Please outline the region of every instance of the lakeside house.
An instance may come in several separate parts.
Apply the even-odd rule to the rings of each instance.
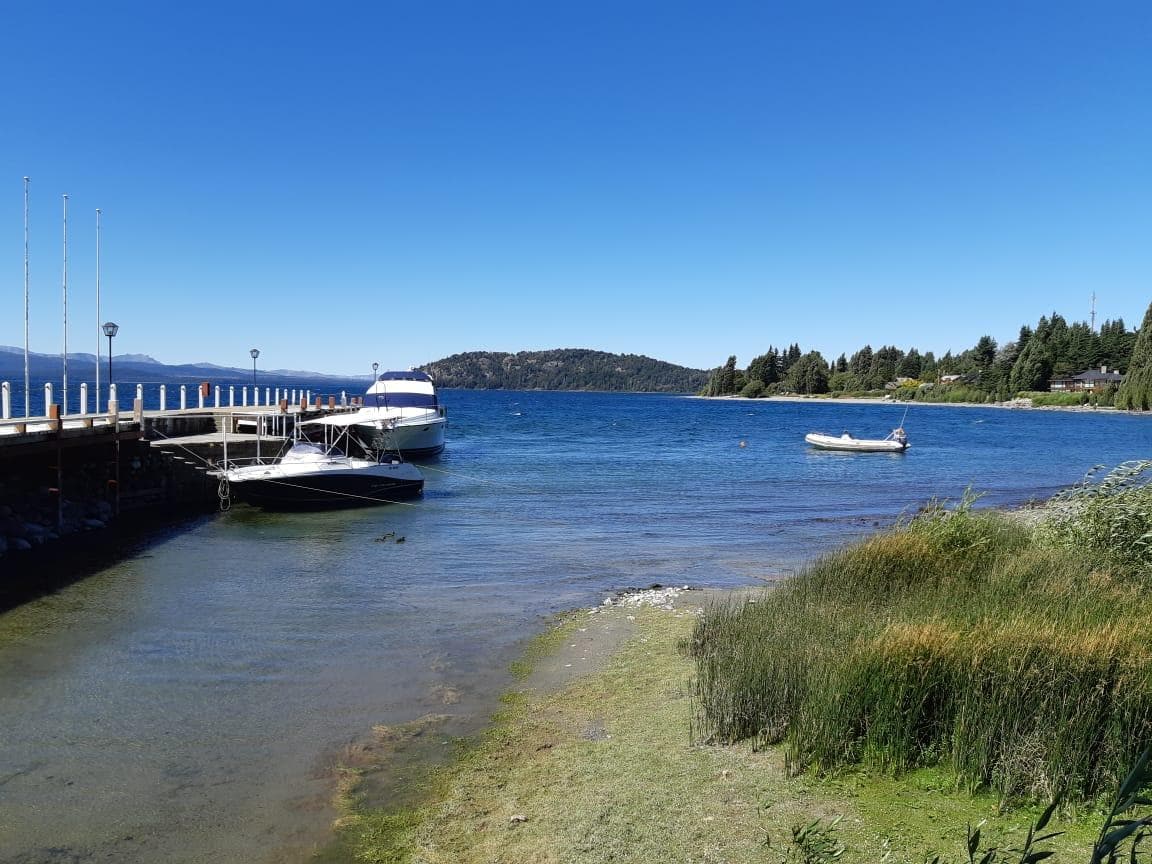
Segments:
[[[1123,380],[1123,375],[1115,371],[1109,372],[1108,366],[1101,366],[1099,370],[1088,370],[1072,376],[1050,379],[1049,388],[1051,392],[1074,392],[1087,391],[1096,392],[1109,385],[1119,385]]]

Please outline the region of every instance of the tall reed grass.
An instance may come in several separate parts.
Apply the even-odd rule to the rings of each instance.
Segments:
[[[1147,568],[1152,566],[1152,486],[1149,482],[1152,471],[1152,461],[1129,461],[1103,474],[1101,466],[1092,470],[1081,483],[1054,496],[1046,505],[1047,517],[1040,525],[1041,539],[1050,544],[1066,548],[1085,549],[1123,567]]]
[[[903,526],[817,560],[788,583],[749,602],[715,605],[698,622],[689,647],[696,661],[694,736],[721,743],[751,738],[762,744],[782,742],[791,768],[826,770],[858,762],[892,773],[920,765],[948,764],[968,788],[990,788],[1003,797],[1049,798],[1058,792],[1084,800],[1114,787],[1134,755],[1152,735],[1152,600],[1146,596],[1146,573],[1131,558],[1064,541],[1059,529],[1032,530],[1023,521],[993,512],[973,510],[970,497],[952,510],[936,502]]]

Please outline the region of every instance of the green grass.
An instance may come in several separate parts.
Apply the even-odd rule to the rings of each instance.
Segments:
[[[1077,391],[1075,392],[1024,392],[1018,395],[1025,398],[1029,398],[1034,406],[1041,407],[1075,407],[1089,404],[1092,394],[1088,391]]]
[[[1046,507],[1046,517],[1039,526],[1040,539],[1049,545],[1069,550],[1082,550],[1115,566],[1139,572],[1152,568],[1152,488],[1148,484],[1152,461],[1133,461],[1121,465],[1102,475],[1100,468],[1094,469],[1082,483],[1053,497]]]
[[[1152,601],[1145,596],[1145,578],[1131,548],[1111,556],[1055,539],[1068,531],[1036,535],[1021,520],[964,506],[952,511],[933,505],[907,525],[821,559],[785,585],[752,603],[718,604],[698,624],[690,644],[696,662],[694,734],[701,741],[782,744],[791,770],[833,771],[857,764],[894,775],[921,766],[946,765],[966,789],[989,789],[1002,799],[1046,800],[1059,791],[1084,802],[1110,792],[1152,731]]]
[[[797,853],[792,834],[819,818],[824,826],[836,822],[835,839],[846,850],[838,860],[850,864],[877,862],[887,853],[890,864],[922,864],[929,852],[953,853],[963,848],[965,824],[987,821],[986,834],[993,840],[1017,835],[1035,817],[1033,809],[1001,814],[993,797],[961,792],[946,772],[920,770],[897,780],[865,771],[846,772],[829,779],[791,775],[779,750],[754,748],[747,742],[721,747],[700,745],[689,737],[691,658],[679,649],[690,637],[695,619],[655,609],[616,610],[600,614],[636,616],[636,634],[601,671],[579,678],[555,693],[525,691],[512,695],[490,729],[441,776],[423,805],[400,812],[362,813],[344,829],[355,837],[353,861],[479,864],[534,862],[576,864],[661,861],[759,864]],[[1096,820],[1074,824],[1062,847],[1083,860]],[[809,832],[810,850],[820,838]]]
[[[972,403],[981,404],[991,401],[995,401],[992,395],[985,391],[964,385],[952,384],[940,384],[931,388],[915,390],[914,401],[937,403]]]

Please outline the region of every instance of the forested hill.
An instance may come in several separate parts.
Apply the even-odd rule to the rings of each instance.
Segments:
[[[623,355],[583,349],[558,349],[546,351],[526,351],[513,354],[501,352],[470,352],[458,354],[419,367],[432,376],[437,386],[451,388],[527,390],[533,389],[644,392],[696,393],[707,384],[708,372],[688,368],[638,355]]]

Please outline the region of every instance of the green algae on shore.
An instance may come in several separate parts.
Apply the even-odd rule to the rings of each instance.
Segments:
[[[922,862],[928,852],[960,853],[966,824],[985,822],[985,838],[1008,838],[1025,829],[1037,814],[1026,808],[1002,814],[995,798],[958,792],[954,777],[938,769],[914,771],[897,779],[854,770],[823,778],[790,775],[780,751],[743,745],[704,746],[689,740],[691,662],[682,649],[697,620],[697,596],[675,609],[615,607],[570,615],[537,643],[567,654],[556,663],[574,677],[557,687],[527,685],[505,697],[504,707],[484,734],[456,751],[454,763],[429,773],[421,785],[423,798],[400,807],[366,808],[352,787],[344,791],[344,808],[355,818],[343,820],[338,830],[350,860],[393,862],[550,862],[689,861],[740,864],[770,860],[766,839],[778,850],[798,823],[839,818],[837,836],[846,848],[842,861]],[[603,662],[581,675],[565,664],[578,660],[601,634],[613,641],[626,638]],[[1085,860],[1094,825],[1076,824],[1059,842],[1074,860]],[[534,666],[558,656],[535,653]]]

